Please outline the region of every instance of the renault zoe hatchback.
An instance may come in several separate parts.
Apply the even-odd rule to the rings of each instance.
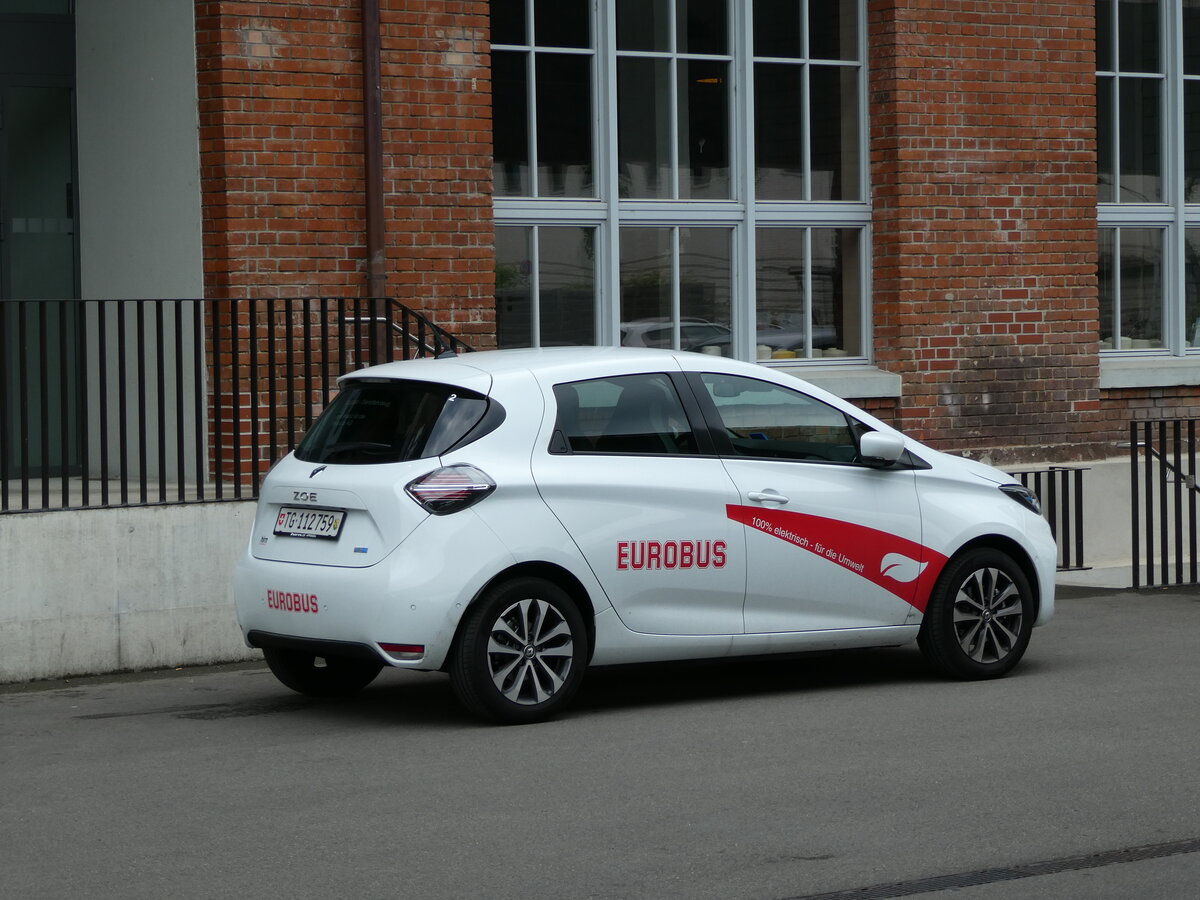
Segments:
[[[446,671],[459,701],[481,717],[512,723],[545,719],[567,705],[589,666],[916,644],[939,673],[966,680],[1007,674],[1024,655],[1032,629],[1053,615],[1056,546],[1034,496],[999,470],[924,447],[850,404],[778,370],[702,354],[619,347],[488,352],[386,364],[345,375],[338,394],[298,446],[264,480],[249,546],[235,573],[237,615],[248,645],[262,649],[270,669],[285,686],[309,695],[344,696],[365,687],[385,667]]]

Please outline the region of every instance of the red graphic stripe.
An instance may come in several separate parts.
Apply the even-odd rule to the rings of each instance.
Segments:
[[[849,570],[895,595],[923,613],[935,581],[949,558],[923,545],[893,534],[850,522],[808,514],[749,506],[727,505],[728,518],[784,541]]]

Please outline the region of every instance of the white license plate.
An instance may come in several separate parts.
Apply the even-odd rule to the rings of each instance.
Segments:
[[[285,507],[280,508],[274,528],[274,535],[337,540],[340,533],[346,513],[342,510]]]

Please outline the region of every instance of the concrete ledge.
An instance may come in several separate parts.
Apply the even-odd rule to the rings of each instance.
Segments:
[[[771,367],[779,368],[796,377],[809,382],[843,399],[896,398],[901,396],[902,380],[900,375],[865,365],[807,365]]]
[[[1162,356],[1121,358],[1101,356],[1100,369],[1100,388],[1107,389],[1161,387],[1200,385],[1200,356],[1186,357],[1168,357]]]
[[[254,514],[254,503],[208,504],[102,510],[58,511],[0,516],[0,570],[5,576],[4,592],[0,596],[0,682],[243,660],[254,656],[241,639],[232,600],[232,567],[245,547]]]

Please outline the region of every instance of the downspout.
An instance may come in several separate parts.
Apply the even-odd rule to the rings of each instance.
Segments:
[[[366,209],[367,296],[372,299],[385,298],[387,289],[384,213],[384,193],[382,163],[383,149],[381,87],[381,44],[379,0],[362,0],[363,101],[364,109],[364,140]]]

